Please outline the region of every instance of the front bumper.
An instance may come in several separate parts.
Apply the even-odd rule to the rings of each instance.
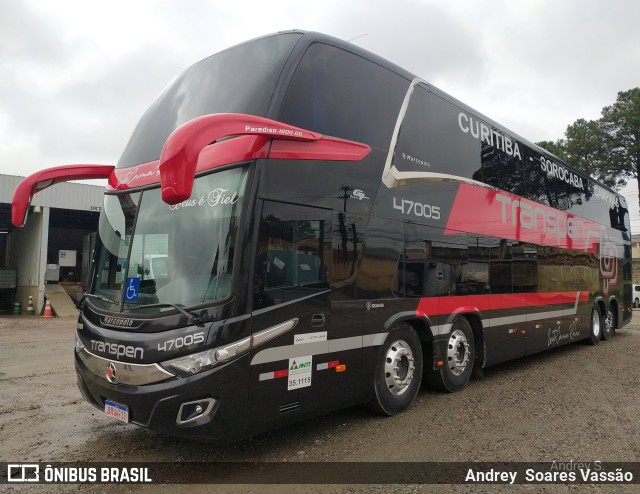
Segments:
[[[231,362],[186,378],[176,377],[154,384],[140,385],[109,383],[104,375],[98,375],[86,366],[75,352],[75,362],[78,386],[85,399],[94,406],[104,412],[104,400],[112,400],[128,406],[130,421],[139,426],[176,435],[193,437],[209,441],[228,442],[239,440],[245,436],[248,404],[249,354]],[[215,400],[215,404],[201,419],[181,423],[180,416],[183,405],[201,400]]]

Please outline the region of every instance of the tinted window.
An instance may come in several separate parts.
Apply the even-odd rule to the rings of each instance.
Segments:
[[[307,296],[311,291],[328,289],[328,280],[330,261],[330,212],[324,210],[273,202],[265,201],[260,226],[254,283],[254,308],[260,308]]]
[[[536,292],[538,283],[537,254],[537,246],[532,244],[516,243],[512,247],[512,268],[513,290],[516,293]]]
[[[498,244],[498,240],[478,235],[468,235],[468,252],[469,260],[468,264],[463,271],[463,294],[486,294],[490,293],[489,275],[491,256],[491,250]]]
[[[468,252],[466,234],[450,235],[444,236],[442,229],[406,223],[405,228],[405,252],[398,270],[399,276],[398,291],[402,292],[403,287],[405,296],[410,297],[459,295],[465,293],[464,275],[468,267]]]
[[[407,112],[403,120],[395,150],[394,165],[401,171],[436,172],[482,180],[480,173],[480,161],[481,149],[480,140],[464,134],[460,129],[458,121],[459,108],[431,92],[418,84],[414,89]]]
[[[482,165],[482,177],[481,181],[485,183],[511,193],[521,196],[525,196],[525,185],[524,170],[522,162],[519,158],[513,157],[482,141],[481,161]]]
[[[373,62],[333,46],[316,43],[307,50],[295,72],[284,99],[278,120],[329,135],[362,142],[374,147],[388,148],[390,140],[408,84],[407,80]]]
[[[137,126],[118,163],[118,167],[127,167],[158,159],[163,145],[170,133],[182,124],[198,116],[213,113],[234,112],[265,116],[277,81],[285,61],[301,35],[295,32],[258,39],[229,49],[205,59],[189,68],[169,85],[143,116]]]
[[[497,294],[512,293],[513,289],[513,274],[512,251],[512,242],[504,239],[496,241],[495,245],[491,247],[491,253],[490,272],[489,277],[492,294]]]

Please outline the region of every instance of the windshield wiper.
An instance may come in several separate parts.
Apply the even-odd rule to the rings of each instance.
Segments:
[[[154,304],[151,304],[134,307],[134,309],[143,309],[165,307],[172,307],[187,317],[188,323],[192,325],[203,326],[205,321],[199,316],[187,311],[178,305],[169,303],[158,303]],[[120,302],[99,295],[93,294],[85,293],[78,302],[77,307],[82,308],[83,303],[86,298],[94,298],[120,306]]]
[[[104,297],[100,295],[85,293],[80,299],[77,304],[78,309],[82,308],[85,299],[88,298],[94,298],[103,301],[108,302],[115,305],[120,305],[120,302]]]
[[[203,326],[205,321],[199,316],[193,313],[187,311],[178,305],[170,303],[157,303],[151,304],[138,306],[134,307],[135,310],[142,309],[154,308],[167,307],[171,307],[179,311],[179,312],[187,317],[188,323],[192,325]]]

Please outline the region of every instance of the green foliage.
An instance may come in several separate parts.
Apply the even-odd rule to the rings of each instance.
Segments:
[[[566,142],[563,140],[558,140],[556,141],[541,141],[536,144],[565,162],[569,162],[569,158],[566,151]]]
[[[640,184],[640,87],[620,92],[614,105],[603,108],[601,119],[595,120],[578,119],[566,128],[565,139],[553,142],[545,141],[538,144],[567,162],[584,170],[612,188],[619,189],[630,179],[635,179]]]

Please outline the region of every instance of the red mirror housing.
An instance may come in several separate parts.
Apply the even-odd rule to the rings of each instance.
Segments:
[[[269,119],[252,115],[228,113],[229,114],[213,114],[201,116],[187,122],[175,130],[166,141],[161,152],[159,164],[162,200],[169,204],[178,204],[191,196],[199,154],[210,144],[224,137],[248,135],[261,136],[265,139],[272,139],[272,148],[268,158],[359,161],[371,151],[368,145],[324,136],[320,134]],[[264,149],[262,145],[253,146],[256,155],[246,155],[246,159],[264,158]]]
[[[28,209],[32,199],[35,194],[54,184],[74,180],[81,180],[109,178],[115,167],[108,165],[98,165],[85,164],[81,165],[67,165],[49,168],[35,173],[25,178],[19,183],[14,192],[12,203],[12,222],[14,226],[21,227],[25,225]]]

